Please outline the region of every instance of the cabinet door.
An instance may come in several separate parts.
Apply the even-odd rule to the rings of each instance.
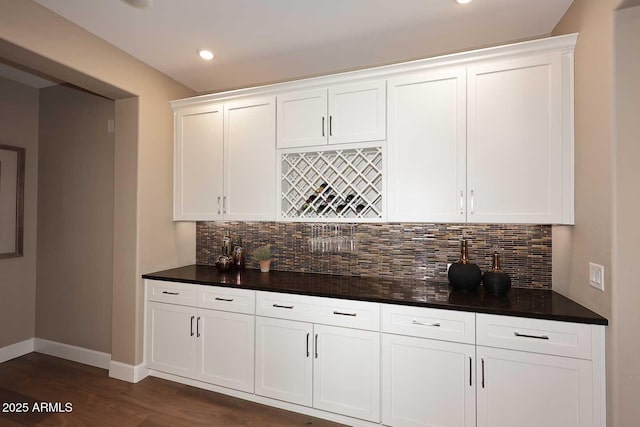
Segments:
[[[221,103],[204,107],[187,108],[175,113],[174,164],[174,220],[213,220],[222,218],[222,212],[221,208],[223,192],[223,108]]]
[[[545,355],[477,346],[477,362],[479,375],[477,392],[478,420],[478,427],[540,427],[589,427],[593,425],[592,414],[592,385],[591,362],[586,360]]]
[[[198,370],[197,375],[199,380],[251,393],[254,391],[254,316],[250,315],[212,310],[205,310],[199,309],[197,318],[198,356],[197,366]]]
[[[468,188],[468,222],[555,223],[562,222],[562,165],[563,161],[562,132],[562,80],[560,54],[546,55],[473,66],[468,69]]]
[[[371,421],[380,422],[380,334],[375,332],[320,325],[314,325],[315,340],[314,359],[313,404],[315,408]]]
[[[327,110],[327,89],[321,89],[285,94],[277,97],[277,148],[287,148],[317,145],[323,145],[327,143],[327,129],[328,125]]]
[[[389,99],[388,108],[389,130],[388,144],[389,150],[389,221],[402,221],[464,222],[466,218],[466,69],[452,69],[443,71],[420,73],[394,79],[388,81]]]
[[[475,406],[475,391],[476,387],[474,374],[475,345],[470,345],[387,334],[383,334],[382,351],[382,424],[397,426],[429,426],[470,427],[475,426],[476,419]]]
[[[386,97],[384,81],[362,83],[339,86],[329,88],[328,99],[329,125],[328,123],[329,143],[347,143],[369,141],[384,140],[386,135],[386,119],[385,115]]]
[[[313,360],[311,356],[313,326],[308,323],[262,317],[256,316],[256,376],[255,393],[260,395],[307,406],[312,406],[312,380]]]
[[[224,129],[225,187],[223,204],[224,218],[228,220],[275,220],[276,186],[275,109],[275,98],[254,99],[225,104],[225,118]]]
[[[197,339],[195,335],[195,327],[196,309],[177,305],[153,302],[147,302],[147,366],[152,369],[192,378],[196,373],[196,353]]]

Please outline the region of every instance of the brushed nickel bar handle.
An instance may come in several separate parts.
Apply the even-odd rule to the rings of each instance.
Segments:
[[[306,355],[308,359],[310,355],[309,348],[309,343],[310,333],[307,333],[306,336]]]
[[[193,322],[195,318],[195,316],[191,316],[190,323],[190,336],[194,336],[193,323]]]
[[[164,291],[161,293],[165,294],[170,295],[179,295],[179,292],[175,292]]]
[[[196,322],[196,337],[200,337],[200,321],[201,317],[199,316],[198,315]]]
[[[217,297],[214,299],[217,301],[231,302],[235,300],[233,299],[229,299]]]
[[[217,213],[220,214],[221,214],[221,205],[220,207],[221,202],[221,198],[219,195],[217,198]]]
[[[482,374],[481,377],[481,384],[482,388],[485,388],[485,374],[484,363],[484,359],[481,359]]]
[[[537,339],[548,340],[550,339],[549,336],[545,335],[539,335],[541,336],[535,335],[522,334],[516,331],[514,333],[514,336],[519,337],[530,338]]]
[[[325,137],[325,118],[323,115],[322,120],[322,136]]]
[[[460,192],[460,214],[464,214],[464,194],[462,190]]]
[[[277,304],[273,304],[273,307],[279,308],[292,309],[295,307],[293,305],[289,306]]]
[[[330,115],[329,118],[329,136],[332,136],[332,115]]]
[[[439,327],[442,325],[438,322],[432,323],[426,323],[420,322],[414,319],[413,318],[412,324],[415,325],[425,326],[434,327]]]
[[[227,213],[226,206],[227,196],[223,196],[223,201],[222,205],[223,209],[223,214],[226,214]]]
[[[333,311],[333,314],[336,315],[350,316],[354,317],[357,316],[357,313],[350,313],[335,311]]]
[[[474,190],[471,190],[471,194],[470,209],[470,213],[473,214],[474,214]]]
[[[469,386],[472,386],[472,357],[469,357]]]
[[[318,356],[318,334],[315,334],[315,357],[317,360]]]

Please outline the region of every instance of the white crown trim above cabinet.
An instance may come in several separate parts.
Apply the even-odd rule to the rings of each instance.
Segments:
[[[353,221],[572,224],[574,220],[573,56],[577,35],[573,34],[507,45],[357,71],[207,95],[171,102],[175,115],[174,220],[316,220],[343,222],[348,219],[339,213],[301,211],[300,218],[275,213],[292,211],[280,197],[292,184],[279,174],[277,165],[282,154],[325,150],[335,145],[337,151],[345,144],[353,148],[379,146],[384,150],[382,199],[385,211],[374,215],[353,215]],[[303,176],[306,187],[316,186],[316,179]],[[299,194],[303,201],[311,195]]]

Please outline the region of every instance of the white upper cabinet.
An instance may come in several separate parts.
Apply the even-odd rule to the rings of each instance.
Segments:
[[[417,73],[388,80],[389,97],[388,102],[389,134],[388,145],[390,174],[388,182],[389,200],[389,221],[405,221],[464,222],[466,217],[466,71],[463,67],[448,70]]]
[[[558,52],[521,56],[516,59],[472,63],[465,68],[452,68],[403,76],[388,81],[389,157],[388,199],[389,203],[388,217],[390,221],[502,223],[569,224],[573,222],[573,149],[571,105],[571,61]]]
[[[344,222],[348,221],[462,223],[574,224],[573,54],[577,38],[574,34],[489,48],[353,72],[203,96],[171,102],[175,112],[175,220],[287,220]],[[330,199],[310,197],[324,183],[338,193]],[[364,200],[350,205],[342,200],[353,193]]]
[[[174,172],[174,220],[221,219],[221,199],[223,191],[222,175],[223,171],[223,104],[213,104],[205,106],[186,108],[175,113]]]
[[[277,148],[291,148],[343,143],[384,140],[386,131],[385,109],[386,99],[384,80],[379,81],[337,86],[324,89],[294,92],[277,96]]]
[[[284,94],[277,97],[277,148],[288,148],[327,144],[327,89],[321,89]]]
[[[276,190],[275,124],[275,103],[273,98],[246,100],[225,104],[225,113],[224,132],[225,138],[224,209],[225,219],[240,220],[275,220]]]
[[[561,223],[570,221],[571,213],[563,213],[563,196],[571,192],[570,183],[563,182],[563,161],[567,167],[563,146],[563,130],[562,68],[561,55],[556,53],[474,65],[468,68],[467,188],[468,222],[533,223]]]
[[[385,109],[386,103],[385,80],[373,82],[338,86],[329,88],[328,106],[329,116],[329,137],[327,141],[331,144],[384,140],[386,136],[386,124]]]
[[[235,102],[177,109],[175,116],[176,127],[174,165],[174,220],[275,220],[276,180],[275,133],[275,98],[266,98],[253,98]]]

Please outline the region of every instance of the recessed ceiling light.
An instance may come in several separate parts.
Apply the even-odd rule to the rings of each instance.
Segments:
[[[455,1],[459,4],[467,4],[471,2],[473,0],[457,0]]]
[[[151,0],[121,0],[125,3],[131,6],[138,8],[144,8],[150,6],[151,2]]]
[[[214,54],[212,51],[205,49],[201,49],[197,51],[199,52],[198,53],[201,58],[208,61],[208,60],[212,60],[214,58]]]

